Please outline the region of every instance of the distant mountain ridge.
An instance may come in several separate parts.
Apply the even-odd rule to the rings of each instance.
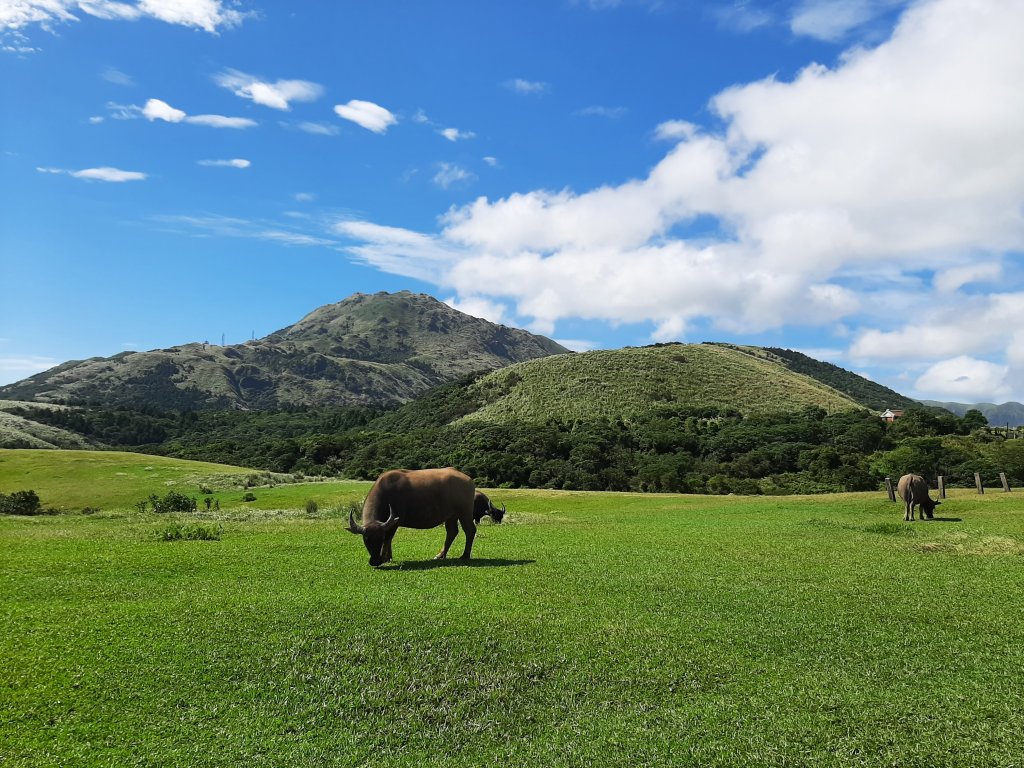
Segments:
[[[398,293],[356,294],[340,302],[318,308],[294,324],[255,341],[227,346],[193,343],[147,352],[126,352],[110,357],[68,362],[24,380],[0,388],[0,398],[51,403],[94,404],[106,407],[154,407],[165,410],[208,409],[273,409],[293,406],[392,405],[408,402],[432,388],[471,373],[496,369],[510,364],[569,351],[552,340],[461,313],[430,296],[403,291]]]
[[[922,404],[930,406],[943,408],[961,417],[969,410],[979,410],[986,418],[992,427],[1003,427],[1008,425],[1012,428],[1024,426],[1024,404],[1012,401],[1001,404],[985,403],[967,404],[955,402],[945,402],[926,400],[921,400]]]

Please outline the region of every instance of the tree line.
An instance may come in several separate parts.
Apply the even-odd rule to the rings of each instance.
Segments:
[[[733,409],[659,404],[638,418],[534,424],[493,424],[458,418],[475,410],[458,384],[439,388],[422,399],[395,411],[360,408],[294,409],[283,411],[190,411],[171,413],[143,410],[87,408],[64,411],[33,411],[31,417],[73,430],[114,447],[183,458],[234,464],[279,472],[371,479],[386,469],[453,465],[473,476],[481,486],[663,492],[777,494],[877,490],[886,476],[895,478],[908,471],[945,476],[948,485],[972,486],[975,471],[992,484],[1002,470],[1014,484],[1024,484],[1024,441],[993,436],[980,412],[970,411],[963,417],[924,408],[910,408],[892,425],[867,410],[829,414],[820,409],[746,416]]]

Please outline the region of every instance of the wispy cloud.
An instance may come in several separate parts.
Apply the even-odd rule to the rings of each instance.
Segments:
[[[789,20],[790,29],[795,35],[807,36],[829,42],[836,42],[844,38],[852,31],[861,27],[894,8],[907,4],[908,0],[802,0],[795,8]]]
[[[255,103],[275,109],[289,111],[293,101],[302,102],[314,101],[321,96],[324,90],[322,86],[316,83],[304,80],[278,80],[272,83],[234,69],[230,69],[215,76],[215,81],[221,86],[231,91],[239,97],[251,100]]]
[[[505,81],[502,86],[517,93],[529,95],[539,95],[549,92],[550,86],[547,82],[539,81],[531,81],[520,78],[516,78]]]
[[[213,236],[245,238],[269,241],[290,246],[321,246],[336,247],[341,244],[336,240],[324,237],[274,222],[213,215],[194,216],[186,215],[166,215],[154,217],[154,221],[173,228],[179,232],[200,237],[209,237]]]
[[[197,161],[199,165],[209,167],[228,167],[240,169],[250,168],[251,164],[250,160],[238,158],[233,159],[221,159],[201,160]]]
[[[385,108],[372,102],[357,100],[350,100],[347,104],[334,106],[334,111],[339,117],[357,124],[366,129],[379,134],[384,134],[390,126],[398,122],[394,114]]]
[[[456,128],[446,128],[438,131],[438,133],[451,142],[456,142],[460,140],[465,140],[475,138],[475,133],[471,131],[462,131]]]
[[[433,178],[433,182],[438,186],[444,189],[447,189],[456,184],[468,183],[476,178],[474,174],[459,165],[445,162],[438,163],[438,170]]]
[[[482,159],[488,166],[493,167],[499,167],[499,162],[497,158],[492,156],[484,156]]]
[[[244,129],[258,125],[255,121],[247,118],[222,116],[209,114],[197,115],[189,115],[182,110],[176,108],[159,99],[149,99],[141,110],[135,107],[123,107],[116,105],[118,109],[117,115],[122,119],[133,117],[133,110],[138,110],[138,114],[150,121],[163,121],[173,123],[185,123],[221,128]]]
[[[107,67],[102,74],[102,78],[108,82],[125,87],[131,87],[135,85],[133,78],[129,75],[113,67]]]
[[[54,24],[79,21],[76,12],[107,20],[127,20],[132,21],[144,18],[152,18],[168,23],[201,29],[215,35],[220,28],[230,27],[240,24],[248,14],[230,8],[221,0],[139,0],[135,3],[116,0],[4,0],[0,5],[0,29],[21,29],[33,25],[38,25],[47,30],[51,30]]]
[[[37,167],[38,172],[51,174],[67,175],[77,179],[118,183],[122,182],[143,180],[147,179],[147,174],[135,171],[127,171],[112,167],[100,167],[75,170],[47,167]]]
[[[341,132],[338,126],[326,123],[307,121],[302,123],[287,124],[288,127],[297,130],[314,135],[333,136]]]
[[[611,107],[594,105],[576,111],[575,114],[584,117],[597,117],[609,119],[620,119],[626,115],[629,110],[625,107]]]

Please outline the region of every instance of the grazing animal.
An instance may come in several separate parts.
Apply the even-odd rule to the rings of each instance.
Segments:
[[[930,499],[928,485],[922,476],[914,474],[906,474],[898,480],[897,492],[905,504],[905,521],[914,521],[914,506],[920,506],[920,519],[933,519],[934,508],[942,502]]]
[[[486,515],[490,515],[495,523],[500,523],[505,515],[505,505],[498,509],[483,492],[476,491],[474,502],[474,512],[473,514],[474,522],[479,523],[482,518]]]
[[[399,526],[420,529],[428,529],[444,524],[446,528],[445,544],[435,559],[444,559],[457,534],[460,523],[466,537],[466,544],[461,559],[470,560],[476,529],[474,518],[474,483],[469,477],[451,467],[441,469],[407,470],[389,470],[380,475],[364,501],[362,512],[362,524],[356,523],[351,510],[348,531],[363,536],[364,544],[370,555],[370,565],[375,567],[392,560],[392,540]]]

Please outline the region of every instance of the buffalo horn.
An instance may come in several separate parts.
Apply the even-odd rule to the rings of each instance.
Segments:
[[[350,508],[350,514],[349,525],[348,530],[355,534],[364,534],[364,527],[354,521],[354,510]]]
[[[383,524],[384,529],[390,529],[398,526],[399,518],[395,516],[391,505],[389,505],[389,517]]]

